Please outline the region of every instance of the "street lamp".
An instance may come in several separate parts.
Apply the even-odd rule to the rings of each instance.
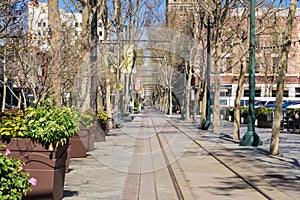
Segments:
[[[186,58],[184,58],[184,72],[183,76],[184,80],[184,89],[183,93],[184,91],[183,97],[184,95],[183,104],[183,109],[182,116],[182,120],[186,120],[186,114],[187,106],[186,95],[187,97],[186,90],[187,81],[186,77],[187,73],[186,71],[187,63]]]
[[[201,129],[206,130],[210,127],[211,121],[211,112],[210,108],[211,104],[210,91],[210,79],[211,57],[210,40],[211,28],[213,28],[216,26],[218,19],[217,14],[216,12],[212,13],[214,14],[214,20],[212,23],[209,14],[207,17],[207,23],[204,22],[205,15],[204,11],[201,11],[200,14],[201,26],[201,30],[203,26],[207,29],[207,65],[206,80],[207,84],[206,107],[206,115],[205,120],[201,126]]]
[[[242,146],[257,146],[262,145],[262,142],[259,137],[255,131],[255,112],[254,107],[255,85],[255,0],[250,0],[250,48],[249,55],[250,61],[249,82],[249,105],[248,122],[248,126],[246,134],[245,134],[240,142],[241,147]]]

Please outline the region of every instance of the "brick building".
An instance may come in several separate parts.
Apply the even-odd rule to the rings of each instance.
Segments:
[[[280,54],[282,47],[282,38],[287,18],[288,10],[286,9],[278,9],[275,15],[273,12],[273,18],[271,17],[264,21],[266,27],[264,31],[256,32],[256,46],[255,93],[255,97],[276,97],[276,79],[278,70],[280,63]],[[297,9],[293,27],[292,42],[285,79],[284,96],[286,98],[300,98],[300,17],[300,9]],[[233,101],[235,98],[237,87],[237,81],[239,77],[239,72],[241,64],[233,65],[231,64],[236,62],[239,53],[237,49],[233,48],[232,52],[223,55],[220,78],[221,76],[221,93],[220,91],[221,100],[226,100],[227,102],[223,102],[224,104],[233,106]],[[197,17],[197,15],[190,0],[167,0],[167,26],[174,29],[181,31],[179,27],[183,25],[187,21],[192,22],[190,17],[192,12],[192,15]],[[245,82],[243,88],[243,97],[248,97],[249,95],[248,73],[246,73]],[[256,17],[259,18],[266,11],[263,9],[256,9]],[[243,10],[240,8],[230,12],[238,15]],[[245,31],[247,28],[247,23],[245,20]],[[210,78],[213,85],[213,77]],[[257,23],[260,24],[259,19]],[[195,19],[194,26],[196,21]]]

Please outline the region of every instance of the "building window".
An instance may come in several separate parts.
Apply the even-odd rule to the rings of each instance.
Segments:
[[[283,97],[289,97],[289,90],[288,89],[284,89],[283,93]],[[277,89],[273,89],[272,92],[272,97],[276,97]]]
[[[255,89],[255,97],[261,97],[261,89]]]
[[[276,91],[278,90],[274,89],[272,91],[272,97],[276,97]]]
[[[42,22],[38,22],[38,27],[41,27],[42,24],[40,23]]]
[[[46,22],[43,22],[43,27],[46,27]]]
[[[300,97],[300,88],[295,88],[295,97]]]
[[[255,73],[259,73],[260,71],[260,66],[261,65],[257,64],[255,66]]]
[[[249,97],[249,89],[244,89],[244,97]]]
[[[103,32],[101,31],[99,31],[99,37],[102,37],[103,36]]]
[[[284,90],[283,93],[283,97],[289,97],[289,90]]]
[[[75,24],[75,27],[78,27],[79,25],[77,21]]]

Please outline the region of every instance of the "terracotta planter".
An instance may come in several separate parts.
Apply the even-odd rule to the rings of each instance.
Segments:
[[[80,125],[80,130],[76,135],[71,138],[70,143],[71,148],[70,152],[70,156],[71,158],[86,157],[86,156],[87,151],[92,151],[94,148],[95,137],[95,133],[94,132],[90,132],[82,125]]]
[[[77,134],[71,138],[70,143],[70,158],[75,158],[86,157],[87,149],[82,140],[78,134]]]
[[[25,163],[24,170],[29,173],[30,173],[30,177],[33,177],[37,179],[37,186],[32,187],[32,191],[28,192],[28,194],[22,199],[31,199],[29,200],[37,199],[42,200],[46,199],[57,200],[63,198],[63,194],[65,175],[68,143],[62,146],[60,145],[53,151],[45,149],[40,143],[34,142],[30,139],[24,138],[14,138],[8,143],[4,143],[11,152],[10,156],[18,158]]]
[[[104,131],[97,120],[94,120],[93,123],[93,127],[87,131],[91,132],[90,133],[90,134],[94,134],[95,136],[95,142],[101,142],[105,141],[105,129]],[[106,129],[106,124],[105,127]]]

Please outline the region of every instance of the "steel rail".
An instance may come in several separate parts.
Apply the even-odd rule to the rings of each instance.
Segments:
[[[166,119],[167,123],[168,122],[187,137],[193,142],[201,148],[207,153],[216,160],[233,173],[239,178],[241,179],[250,186],[256,191],[258,192],[266,198],[266,199],[270,200],[274,199],[271,197],[262,190],[252,182],[243,176],[235,170],[228,165],[215,155],[204,147],[196,140],[187,134],[182,130],[175,124],[169,119]]]

